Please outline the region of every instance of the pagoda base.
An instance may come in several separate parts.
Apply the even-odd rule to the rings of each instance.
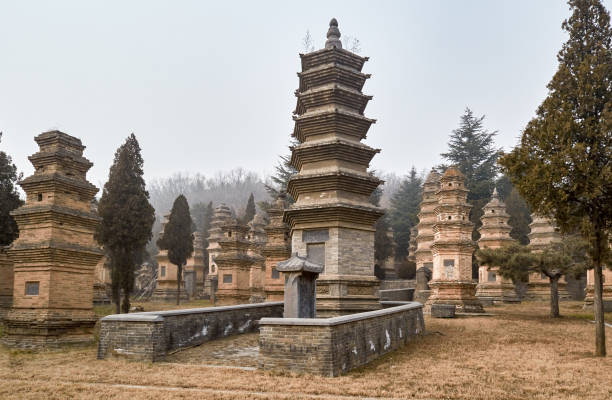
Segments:
[[[604,312],[612,312],[612,286],[608,285],[603,286],[603,290],[602,295]],[[586,296],[584,301],[583,310],[593,310],[594,306],[594,286],[588,286],[586,292]]]
[[[177,294],[178,290],[175,288],[167,288],[156,288],[151,297],[149,301],[158,302],[175,302],[177,298]],[[181,289],[180,296],[180,301],[188,301],[189,297],[187,293],[184,289]]]
[[[431,295],[432,290],[420,290],[415,292],[414,301],[421,302],[419,303],[425,304]]]
[[[251,295],[247,290],[246,293],[242,291],[222,289],[218,289],[216,295],[216,303],[214,304],[221,306],[225,305],[229,305],[248,304],[251,297]]]
[[[1,341],[7,346],[18,348],[52,348],[70,344],[85,345],[94,342],[93,329],[98,319],[92,310],[79,310],[17,309],[11,309],[5,320],[5,334]]]
[[[380,303],[379,290],[380,282],[375,276],[347,275],[321,275],[316,282],[316,317],[325,318],[377,310],[382,308]]]
[[[451,304],[456,306],[456,313],[483,313],[484,311],[482,304],[479,299],[475,296],[476,283],[472,282],[458,281],[430,281],[429,285],[432,290],[431,295],[425,304],[424,311],[431,311],[431,304]]]
[[[479,283],[476,288],[476,297],[480,299],[482,304],[520,303],[520,299],[515,290],[514,285],[510,283],[488,282]]]
[[[529,282],[527,285],[527,290],[524,296],[524,300],[539,301],[549,301],[551,296],[550,291],[550,282]],[[566,285],[567,287],[567,282],[558,282],[558,290],[559,300],[564,301],[571,300],[570,294],[567,290]]]
[[[268,288],[268,286],[265,290],[265,297],[266,301],[284,301],[284,287],[279,288],[273,287]]]
[[[214,299],[215,294],[217,290],[218,284],[218,280],[217,275],[207,275],[205,280],[204,283],[203,292],[203,296],[208,297],[206,298]]]

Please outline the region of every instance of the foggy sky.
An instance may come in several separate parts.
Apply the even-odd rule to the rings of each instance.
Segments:
[[[486,114],[485,127],[499,131],[497,143],[509,150],[546,95],[546,85],[557,68],[556,54],[567,37],[560,25],[570,14],[565,2],[556,0],[460,1],[213,1],[0,1],[0,131],[5,131],[0,146],[27,176],[34,171],[27,158],[38,149],[32,137],[53,128],[80,138],[87,147],[84,155],[95,164],[87,177],[97,186],[105,182],[115,150],[132,131],[142,144],[146,179],[168,176],[179,171],[210,175],[217,171],[241,167],[263,174],[271,172],[279,154],[286,153],[293,124],[290,113],[294,110],[302,39],[309,29],[317,50],[323,46],[329,20],[336,16],[342,35],[357,37],[361,43],[361,55],[370,57],[363,70],[372,75],[363,92],[374,96],[364,114],[378,121],[370,130],[366,143],[383,151],[374,158],[372,168],[404,175],[413,164],[420,170],[439,163],[451,130],[456,128],[466,105],[478,115]]]

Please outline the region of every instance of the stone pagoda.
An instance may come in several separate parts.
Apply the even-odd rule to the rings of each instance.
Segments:
[[[412,263],[416,265],[416,259],[417,241],[417,237],[418,233],[417,226],[413,226],[410,230],[410,236],[408,250],[408,255],[407,259],[409,263]]]
[[[479,230],[481,236],[478,242],[480,249],[497,249],[511,245],[516,241],[509,236],[512,228],[508,223],[510,217],[507,213],[505,204],[500,200],[496,189],[494,189],[491,199],[483,208],[483,214],[481,218],[482,225]],[[476,292],[476,296],[480,299],[483,304],[503,303],[520,302],[514,286],[510,279],[504,278],[496,272],[499,268],[495,267],[479,266],[479,281]]]
[[[268,210],[269,224],[264,228],[267,236],[267,241],[262,251],[265,258],[265,267],[264,288],[267,301],[283,301],[284,291],[284,279],[282,273],[277,270],[277,264],[282,261],[288,259],[291,255],[290,233],[287,225],[283,221],[283,215],[286,204],[286,195],[282,192],[276,200],[273,206]]]
[[[342,48],[337,20],[331,19],[325,48],[306,54],[300,54],[302,70],[298,75],[297,105],[294,113],[295,126],[292,136],[300,143],[292,149],[291,164],[299,172],[289,180],[288,191],[296,201],[284,214],[284,220],[291,228],[292,252],[325,267],[317,282],[317,315],[325,317],[379,309],[379,281],[374,275],[374,224],[384,211],[370,204],[369,197],[382,181],[368,173],[369,162],[380,151],[361,143],[374,120],[365,117],[363,113],[371,96],[364,95],[361,90],[370,75],[360,72],[367,59]]]
[[[193,233],[193,253],[188,259],[183,269],[185,290],[190,298],[201,298],[203,294],[205,274],[205,268],[204,259],[205,255],[202,234],[197,231]]]
[[[251,271],[252,267],[258,260],[249,254],[249,249],[252,243],[246,238],[249,228],[233,219],[221,227],[223,236],[216,241],[220,247],[215,259],[218,276],[218,287],[216,293],[216,299],[219,305],[227,305],[248,303],[253,294],[251,288]]]
[[[457,312],[466,313],[483,312],[482,304],[475,295],[476,284],[472,279],[472,256],[477,244],[472,239],[473,224],[469,220],[469,214],[471,207],[467,202],[467,195],[468,191],[465,187],[465,177],[456,167],[450,166],[440,179],[440,188],[437,193],[438,203],[434,210],[436,220],[433,226],[434,240],[431,247],[433,259],[433,271],[431,283],[432,293],[426,303],[429,309],[432,304],[456,304]]]
[[[266,224],[264,217],[258,212],[252,220],[247,224],[248,228],[247,238],[250,244],[247,254],[251,257],[253,262],[250,266],[249,275],[249,287],[251,294],[248,302],[253,303],[265,301],[264,281],[265,267],[265,259],[262,254],[267,238],[264,228]]]
[[[169,261],[168,254],[168,250],[159,249],[159,252],[156,258],[158,265],[158,270],[156,287],[151,298],[152,301],[176,301],[178,289],[177,274],[177,266]],[[186,301],[189,299],[189,295],[185,289],[184,281],[181,287],[180,296],[180,301]],[[163,220],[159,237],[163,237],[165,227],[169,220],[170,214],[165,214]]]
[[[11,213],[18,224],[20,235],[8,251],[14,266],[13,305],[5,320],[6,328],[3,340],[7,345],[19,347],[44,347],[70,343],[86,343],[93,340],[93,328],[97,318],[93,311],[94,268],[103,255],[93,236],[100,219],[92,209],[92,201],[98,189],[86,180],[86,172],[94,165],[83,156],[84,147],[79,139],[58,131],[49,131],[34,138],[40,150],[29,158],[35,169],[35,174],[19,182],[26,194],[26,204]]]
[[[432,168],[424,183],[420,211],[418,215],[419,221],[417,225],[416,244],[415,256],[417,285],[415,292],[415,300],[424,303],[428,298],[431,292],[428,283],[431,278],[433,269],[433,258],[431,248],[434,239],[433,226],[436,221],[434,210],[438,203],[437,195],[436,194],[439,189],[440,179],[440,175],[436,170]]]
[[[222,203],[215,208],[211,221],[211,225],[209,231],[208,245],[209,269],[205,281],[204,292],[206,297],[211,297],[214,301],[214,296],[218,285],[217,266],[215,262],[215,257],[220,253],[220,247],[218,243],[219,239],[223,238],[222,225],[229,223],[233,220],[232,212],[228,206]]]
[[[562,239],[559,231],[550,220],[545,217],[531,214],[532,221],[529,225],[530,229],[528,236],[530,241],[529,246],[533,252],[537,252],[541,251],[546,247],[551,244],[560,242]],[[534,272],[529,275],[529,281],[527,285],[527,291],[524,297],[530,300],[546,300],[550,299],[550,282],[548,277],[540,273]],[[558,291],[560,300],[566,300],[570,298],[570,294],[567,290],[567,282],[565,276],[558,281]]]

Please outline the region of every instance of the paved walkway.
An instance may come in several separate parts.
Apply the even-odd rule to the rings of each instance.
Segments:
[[[259,351],[258,341],[259,337],[259,333],[247,333],[249,334],[236,335],[223,339],[211,341],[195,347],[177,352],[166,357],[166,362],[170,363],[185,364],[193,364],[213,366],[240,367],[240,369],[249,369],[256,368]]]

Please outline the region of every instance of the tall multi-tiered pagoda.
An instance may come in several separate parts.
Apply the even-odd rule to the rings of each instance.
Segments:
[[[483,208],[483,214],[481,218],[482,226],[478,229],[481,236],[478,242],[480,249],[496,249],[511,245],[516,241],[509,236],[512,228],[508,223],[510,217],[507,213],[505,204],[500,200],[496,189],[494,189],[491,199]],[[484,303],[518,302],[519,299],[515,291],[514,285],[510,279],[504,278],[497,273],[498,267],[493,266],[489,267],[484,265],[479,267],[479,282],[477,287],[476,296]]]
[[[224,204],[221,204],[215,208],[213,216],[211,220],[211,226],[209,230],[208,247],[209,267],[208,274],[206,275],[204,291],[205,295],[214,299],[215,292],[218,284],[217,275],[217,266],[215,262],[215,257],[220,253],[220,247],[218,243],[219,239],[223,238],[222,225],[232,222],[232,212],[228,206]]]
[[[193,253],[187,260],[183,270],[184,281],[185,289],[190,298],[201,298],[203,294],[205,274],[205,267],[204,258],[205,256],[203,238],[200,232],[197,231],[193,233]]]
[[[361,72],[367,59],[342,48],[337,20],[331,19],[324,49],[301,55],[302,72],[298,73],[299,79],[293,136],[300,143],[292,149],[291,165],[300,171],[289,180],[288,191],[296,201],[283,215],[292,231],[292,251],[325,267],[317,282],[317,313],[323,316],[338,315],[380,309],[378,291],[379,283],[374,274],[374,223],[384,212],[369,202],[369,197],[382,181],[368,173],[369,163],[378,150],[361,143],[374,120],[365,117],[363,113],[371,96],[364,95],[361,90],[369,75]]]
[[[14,265],[13,305],[7,316],[4,341],[7,345],[22,347],[53,346],[65,343],[81,343],[93,340],[92,330],[97,319],[93,311],[93,298],[94,268],[104,254],[92,237],[100,219],[92,209],[92,201],[98,189],[86,180],[86,172],[94,165],[83,156],[84,147],[79,139],[58,131],[44,132],[35,139],[41,150],[29,158],[35,169],[34,174],[19,183],[27,195],[25,205],[11,212],[19,227],[20,235],[8,251]]]
[[[456,167],[450,166],[440,179],[440,188],[437,193],[438,203],[434,210],[436,216],[436,220],[433,226],[434,240],[432,247],[433,263],[433,274],[430,283],[433,292],[425,304],[429,307],[433,304],[455,304],[458,312],[483,312],[482,304],[475,295],[476,284],[472,280],[472,258],[476,245],[472,238],[473,225],[469,220],[469,214],[471,207],[467,202],[467,195],[468,191],[465,187],[465,177]]]
[[[264,228],[267,236],[267,240],[262,252],[265,258],[265,269],[264,288],[267,301],[282,301],[284,296],[284,283],[283,274],[276,269],[278,263],[289,258],[291,254],[291,249],[289,229],[287,225],[283,221],[283,215],[286,204],[286,195],[282,192],[275,202],[273,206],[268,209],[269,224]]]
[[[528,235],[530,241],[529,246],[533,252],[541,251],[551,244],[560,242],[562,239],[558,229],[554,225],[548,218],[540,216],[535,213],[531,215],[532,221],[530,225],[530,232]],[[548,277],[542,274],[536,272],[529,275],[529,281],[525,298],[533,300],[545,300],[550,299],[550,281]],[[570,298],[570,294],[567,290],[567,282],[565,276],[558,281],[558,286],[559,298],[565,300]]]
[[[417,226],[415,258],[417,273],[417,286],[415,292],[415,300],[421,302],[425,302],[428,298],[431,292],[427,282],[431,277],[433,269],[433,258],[431,248],[434,239],[433,226],[436,220],[434,209],[438,205],[437,192],[439,188],[440,174],[433,168],[425,179],[420,207],[420,211],[418,215],[419,221]]]

